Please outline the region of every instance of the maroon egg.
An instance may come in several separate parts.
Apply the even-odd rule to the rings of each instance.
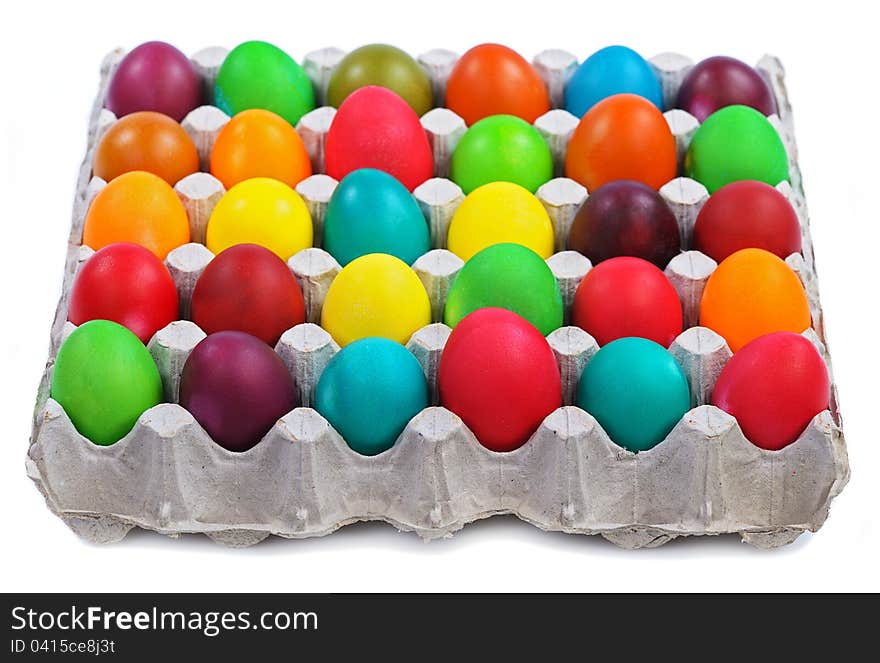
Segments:
[[[297,407],[294,382],[284,363],[272,349],[258,338],[239,331],[223,331],[209,335],[196,346],[189,356],[183,368],[180,385],[180,405],[190,412],[216,443],[230,451],[241,452],[252,448],[269,432],[277,420]]]
[[[105,106],[119,117],[140,111],[156,111],[169,116],[179,123],[192,110],[203,103],[202,86],[197,72],[191,61],[181,52],[169,44],[157,40],[140,45],[127,54],[119,64],[109,86]]]
[[[777,110],[774,96],[770,87],[763,77],[752,67],[734,58],[723,56],[716,56],[704,60],[696,65],[688,74],[683,81],[679,91],[676,107],[685,110],[702,122],[710,115],[721,108],[732,105],[744,105],[752,107],[765,115],[773,114]]]
[[[632,256],[646,259],[663,270],[680,249],[680,232],[674,215],[659,194],[649,186],[633,180],[617,180],[601,186],[592,193],[577,213],[570,231],[568,245],[571,250],[577,251],[589,258],[594,265],[606,259],[622,256]]]

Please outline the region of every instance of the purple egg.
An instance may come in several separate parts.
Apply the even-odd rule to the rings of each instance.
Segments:
[[[721,108],[732,105],[744,105],[752,107],[767,116],[777,111],[774,95],[768,83],[754,68],[734,58],[723,56],[716,56],[701,61],[690,71],[683,81],[679,91],[676,107],[685,110],[702,122],[710,115]]]
[[[258,443],[280,418],[296,407],[296,399],[294,382],[284,363],[268,345],[256,337],[237,331],[223,331],[208,335],[192,351],[183,368],[180,385],[180,405],[189,411],[217,444],[231,451],[238,452],[246,451]]]
[[[140,111],[156,111],[169,116],[179,122],[192,110],[202,104],[203,99],[201,82],[194,66],[184,54],[169,44],[153,40],[136,47],[122,59],[109,85],[105,106],[118,117]]]

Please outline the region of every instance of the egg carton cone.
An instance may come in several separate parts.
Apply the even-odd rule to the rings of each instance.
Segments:
[[[80,241],[88,204],[106,183],[91,174],[95,143],[116,118],[102,107],[109,79],[124,52],[115,50],[102,62],[99,92],[90,117],[87,152],[79,174],[61,296],[51,331],[49,356],[38,392],[25,468],[54,512],[81,537],[100,544],[120,541],[134,526],[171,536],[198,532],[229,546],[250,546],[271,535],[293,539],[327,535],[351,522],[379,520],[427,539],[446,538],[472,521],[508,513],[544,530],[599,535],[623,548],[654,547],[681,536],[735,534],[756,547],[775,548],[821,527],[850,473],[834,384],[828,409],[817,414],[794,443],[776,452],[753,446],[732,416],[709,404],[715,381],[732,354],[723,338],[698,324],[699,299],[716,262],[689,247],[694,221],[708,194],[700,183],[680,176],[659,190],[680,225],[683,249],[664,270],[681,298],[686,329],[669,348],[689,379],[692,407],[658,446],[636,454],[617,446],[590,414],[573,405],[581,372],[599,346],[583,329],[567,325],[547,336],[562,376],[562,406],[547,416],[524,446],[508,453],[484,448],[460,418],[439,404],[437,368],[451,330],[441,322],[446,295],[463,262],[445,248],[448,225],[464,195],[448,178],[448,158],[465,124],[442,104],[445,83],[458,55],[438,48],[417,58],[431,78],[437,107],[421,118],[435,154],[435,176],[413,191],[430,228],[432,249],[413,264],[431,299],[433,323],[415,332],[406,346],[421,364],[429,385],[431,405],[410,421],[392,448],[375,456],[358,455],[311,405],[321,372],[340,347],[319,325],[324,296],[341,266],[320,247],[322,217],[337,182],[323,173],[323,143],[335,111],[322,107],[301,118],[297,128],[309,150],[316,174],[297,185],[316,226],[316,246],[295,254],[287,263],[303,290],[307,321],[283,333],[275,349],[295,380],[299,406],[281,418],[257,445],[242,454],[222,449],[178,402],[180,375],[187,356],[206,334],[187,318],[194,284],[214,256],[202,243],[209,214],[225,190],[208,172],[192,174],[175,186],[189,216],[193,242],[174,249],[165,260],[180,295],[181,318],[156,333],[147,346],[159,370],[166,402],[145,411],[125,438],[110,446],[97,446],[79,434],[61,406],[49,396],[52,367],[59,347],[75,327],[67,319],[69,293],[78,269],[94,252]],[[593,265],[565,246],[569,227],[590,192],[562,175],[566,146],[577,120],[560,108],[563,89],[577,63],[575,55],[548,49],[533,60],[551,92],[553,110],[535,122],[553,154],[558,176],[536,192],[554,225],[557,252],[546,261],[560,286],[568,325],[574,292]],[[767,55],[756,65],[774,89],[780,114],[770,119],[782,137],[790,158],[790,181],[778,184],[797,211],[803,231],[803,251],[786,259],[807,291],[814,325],[803,334],[815,344],[831,370],[791,115],[781,63]],[[192,112],[182,123],[197,144],[204,167],[215,137],[229,117],[208,105]],[[660,78],[665,98],[672,100],[692,60],[669,52],[650,59]],[[305,64],[319,100],[325,98],[327,81],[344,52],[330,47],[306,55]],[[209,95],[226,49],[209,47],[192,56]],[[682,155],[699,123],[682,110],[665,113]]]

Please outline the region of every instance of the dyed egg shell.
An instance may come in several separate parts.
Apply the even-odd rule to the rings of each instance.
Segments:
[[[259,338],[271,346],[275,345],[283,332],[305,321],[305,309],[303,295],[294,275],[283,260],[266,248],[253,244],[238,244],[223,251],[210,262],[198,280],[193,291],[191,305],[191,319],[207,334],[228,330],[242,331]]]
[[[372,253],[384,253],[392,255],[409,264],[431,249],[427,223],[416,200],[400,182],[387,173],[374,169],[359,169],[348,174],[335,189],[327,207],[324,222],[323,248],[343,266],[361,256]]]
[[[422,116],[432,108],[432,94],[431,81],[424,69],[409,54],[393,46],[382,44],[370,44],[357,49],[346,55],[335,68],[329,79],[327,91],[327,104],[338,108],[352,92],[366,86],[380,86],[396,93],[408,104],[418,116]]]
[[[235,115],[220,131],[212,148],[210,169],[212,174],[221,181],[227,190],[246,179],[264,177],[276,179],[292,187],[312,174],[311,162],[305,147],[299,135],[289,123],[274,113],[261,109],[249,109]]]
[[[302,67],[286,53],[274,45],[261,41],[249,41],[236,46],[226,57],[218,72],[214,92],[216,106],[232,117],[243,110],[258,108],[272,111],[294,126],[303,115],[315,108],[314,91],[310,80]]]
[[[663,107],[662,88],[658,77],[647,61],[635,51],[623,46],[616,45],[604,48],[594,53],[580,65],[566,84],[565,93],[565,106],[567,111],[578,117],[582,117],[590,108],[603,99],[616,94],[629,93],[644,97],[662,111]]]
[[[83,324],[73,331],[60,348],[52,371],[50,396],[61,405],[77,430],[96,445],[106,446],[115,443],[129,432],[144,411],[164,401],[161,378],[150,354],[138,337],[124,327],[114,322],[103,320],[93,320]]]
[[[324,416],[355,452],[365,455],[375,455],[391,448],[410,420],[429,405],[427,383],[420,364],[404,346],[384,338],[363,338],[346,346],[331,359],[321,375],[315,391],[315,409]]]
[[[333,280],[327,293],[322,309],[321,325],[341,347],[359,339],[369,337],[381,337],[405,344],[414,332],[431,323],[431,306],[425,287],[412,269],[398,258],[385,254],[376,253],[359,257],[345,266]]]
[[[801,333],[811,326],[811,315],[805,291],[796,273],[781,258],[761,249],[748,248],[738,251],[722,261],[709,278],[703,292],[700,308],[700,325],[707,327],[723,336],[734,353],[755,338],[774,332],[785,331]]]
[[[149,249],[162,261],[172,249],[190,241],[190,230],[188,216],[178,196],[168,184],[157,176],[147,172],[133,171],[122,175],[107,184],[95,197],[90,205],[84,223],[82,244],[96,250],[117,242],[131,242]]]
[[[554,235],[552,223],[546,210],[537,198],[526,189],[516,184],[505,182],[495,182],[479,187],[469,194],[457,209],[449,225],[447,243],[449,250],[466,261],[486,247],[500,243],[515,243],[528,247],[544,259],[552,256],[554,245]]]
[[[355,91],[341,104],[326,136],[325,151],[326,174],[340,181],[352,171],[362,168],[373,168],[387,172],[399,180],[410,192],[433,175],[433,155],[425,132],[416,114],[403,99],[390,90],[375,86],[366,86]]]
[[[594,265],[606,259],[621,256],[635,256],[649,261],[662,269],[666,267],[671,259],[679,253],[681,244],[680,232],[676,218],[663,199],[654,189],[642,183],[631,180],[619,180],[602,185],[592,193],[578,211],[571,227],[568,242],[569,248],[579,252],[589,258]]]
[[[802,335],[789,332],[776,332],[756,338],[737,351],[724,367],[713,390],[712,403],[736,418],[745,436],[758,447],[769,450],[778,450],[796,441],[815,415],[828,408],[830,396],[830,383],[826,365],[815,346]]]
[[[473,312],[463,319],[451,333],[441,356],[438,372],[438,381],[441,403],[461,418],[483,446],[493,451],[511,451],[525,444],[544,419],[562,404],[560,375],[552,350],[546,340],[533,325],[511,311],[497,308],[484,308]]]
[[[491,307],[503,308],[518,314],[537,328],[544,337],[563,325],[563,303],[557,282],[551,270],[543,259],[531,250],[518,244],[502,243],[487,247],[469,259],[456,277],[449,290],[445,307],[444,322],[451,327],[456,327],[462,319],[477,309]]]
[[[446,106],[463,118],[469,127],[483,118],[493,115],[514,115],[531,124],[539,117],[550,110],[549,96],[545,85],[535,68],[520,55],[511,49],[498,44],[482,44],[468,50],[455,64],[447,82],[446,91]]]
[[[160,41],[152,41],[140,45],[131,51],[121,60],[114,73],[107,90],[106,107],[118,117],[141,111],[155,111],[167,115],[179,123],[191,111],[203,103],[201,82],[194,66],[187,56],[171,45]]]
[[[724,56],[715,56],[702,61],[692,68],[683,81],[679,90],[676,107],[685,110],[702,122],[717,110],[732,105],[744,105],[755,109],[766,116],[776,113],[777,109],[773,93],[769,85],[755,69],[736,59]]]
[[[222,331],[207,336],[191,352],[183,367],[180,384],[180,405],[189,412],[217,444],[230,451],[241,452],[252,448],[267,434],[278,420],[297,406],[294,381],[280,357],[265,343],[253,336],[239,331]]]
[[[702,207],[696,219],[693,234],[693,246],[719,263],[736,251],[745,248],[762,248],[784,259],[794,253],[800,252],[802,247],[800,224],[795,210],[783,194],[773,187],[762,182],[746,180],[727,184],[714,193]]]
[[[625,179],[639,181],[657,190],[677,175],[677,159],[675,141],[668,124],[659,109],[643,97],[631,94],[618,94],[606,98],[596,104],[584,115],[576,128],[568,145],[565,164],[566,176],[579,182],[591,192],[611,181]]]
[[[746,106],[736,105],[725,107],[709,116],[696,132],[688,149],[685,160],[686,175],[702,183],[711,194],[727,184],[742,180],[758,180],[774,186],[789,178],[788,160],[785,148],[776,130],[760,112]]]
[[[599,345],[603,346],[623,337],[643,337],[667,348],[682,331],[683,321],[682,308],[677,292],[661,270],[651,263],[637,257],[618,257],[604,261],[589,271],[576,290],[572,311],[572,324],[582,328],[594,337]]]
[[[216,254],[234,245],[245,243],[256,244],[267,248],[285,261],[300,250],[311,247],[313,240],[313,229],[311,217],[304,201],[292,188],[280,181],[269,178],[252,178],[237,184],[224,194],[211,213],[206,230],[206,247]]]
[[[127,328],[146,344],[158,330],[178,319],[179,305],[176,286],[167,268],[151,251],[133,243],[115,243],[104,247],[91,256],[79,270],[70,293],[68,320],[77,325],[81,325],[90,320],[100,319],[113,321]]]
[[[172,186],[188,175],[199,171],[199,157],[193,141],[180,124],[169,117],[157,112],[144,111],[129,114],[112,124],[99,141],[95,152],[93,168],[94,175],[109,182],[120,175],[132,171],[145,171],[155,174]]]
[[[577,404],[596,419],[615,444],[633,452],[647,451],[662,442],[690,407],[690,389],[686,378],[679,364],[665,348],[652,341],[642,338],[627,337],[618,339],[602,348],[587,362],[578,385]]]
[[[451,158],[451,178],[468,194],[482,185],[499,181],[511,182],[520,185],[533,193],[543,184],[553,177],[553,163],[549,148],[537,130],[530,124],[517,117],[509,115],[495,115],[480,120],[470,127],[456,145]]]

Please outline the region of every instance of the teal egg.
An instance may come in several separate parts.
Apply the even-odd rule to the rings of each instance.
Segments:
[[[376,169],[365,168],[353,171],[343,178],[332,195],[325,214],[323,248],[343,266],[361,256],[373,253],[383,253],[393,255],[409,265],[431,248],[427,224],[418,204],[406,187],[391,175]]]
[[[690,389],[686,378],[679,364],[667,350],[657,343],[643,338],[625,337],[605,345],[589,360],[583,372],[578,386],[577,405],[592,414],[615,444],[634,452],[645,451],[660,443],[690,408]]]
[[[315,392],[315,409],[324,416],[354,451],[364,455],[374,455],[391,448],[410,420],[428,405],[428,386],[420,364],[404,346],[385,338],[371,337],[355,341],[347,345],[332,358],[321,375]]]

